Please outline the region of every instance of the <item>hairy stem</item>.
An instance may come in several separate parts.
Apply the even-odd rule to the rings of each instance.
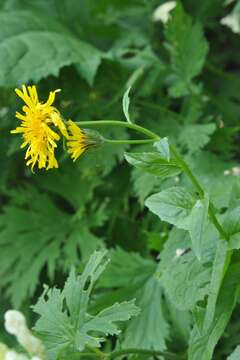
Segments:
[[[153,132],[139,125],[133,124],[127,122],[112,120],[100,120],[96,121],[81,121],[76,123],[80,126],[103,126],[101,125],[110,126],[116,126],[125,127],[136,131],[146,135],[148,137],[153,141],[161,140],[159,136]],[[173,145],[170,145],[170,150],[171,152],[179,163],[198,193],[201,198],[205,197],[204,196],[204,191],[197,179],[193,174],[186,162],[185,162],[181,156],[177,151]],[[209,207],[209,216],[212,222],[218,231],[221,237],[228,241],[228,236],[219,222],[214,212],[213,206],[210,202]],[[109,142],[116,143],[123,143],[122,140],[112,140]],[[135,142],[136,144],[135,140],[131,140]]]

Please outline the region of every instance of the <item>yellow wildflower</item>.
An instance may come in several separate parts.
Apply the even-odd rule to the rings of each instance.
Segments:
[[[75,162],[78,158],[78,157],[91,147],[95,147],[103,142],[103,138],[97,133],[95,132],[91,132],[88,130],[83,130],[78,127],[73,121],[69,120],[67,123],[68,127],[68,132],[69,132],[67,144],[68,148],[68,151],[71,156],[71,157]]]
[[[58,110],[52,105],[55,99],[55,94],[61,90],[50,91],[48,99],[45,103],[39,101],[37,91],[35,86],[27,86],[23,85],[21,90],[15,89],[16,94],[27,104],[22,107],[24,114],[16,112],[16,117],[21,120],[21,125],[10,133],[20,133],[23,137],[23,143],[20,148],[27,147],[25,158],[27,161],[27,166],[31,166],[32,170],[37,163],[39,169],[44,168],[49,169],[58,167],[58,163],[55,157],[55,149],[60,138],[59,134],[53,130],[58,130],[66,137],[68,137],[67,130]]]

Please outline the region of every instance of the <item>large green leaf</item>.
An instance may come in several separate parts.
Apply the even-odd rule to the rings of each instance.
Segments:
[[[188,191],[181,187],[172,187],[151,196],[145,201],[145,205],[149,208],[149,210],[160,217],[160,219],[181,228],[186,229],[186,220],[190,214],[194,205],[195,205],[196,201],[192,195]]]
[[[183,126],[180,134],[179,135],[178,141],[180,145],[184,148],[187,148],[189,152],[194,153],[205,146],[210,140],[210,136],[213,134],[216,129],[216,125],[213,123],[209,123],[211,124],[195,124],[185,125]]]
[[[10,297],[15,307],[18,307],[27,296],[32,296],[38,284],[41,271],[47,265],[47,272],[52,280],[56,269],[60,267],[65,270],[79,263],[79,254],[85,261],[98,246],[102,247],[102,241],[90,232],[88,221],[82,217],[79,219],[57,207],[48,195],[40,192],[34,187],[28,186],[24,188],[12,191],[10,203],[3,209],[3,213],[0,216],[0,272],[2,277],[1,286],[6,288],[6,295]]]
[[[107,265],[108,261],[105,257],[105,252],[95,252],[90,258],[82,274],[78,277],[73,270],[69,276],[62,291],[55,288],[45,291],[38,301],[33,307],[34,311],[40,316],[35,325],[35,329],[42,338],[45,345],[47,354],[50,359],[57,359],[60,352],[76,350],[80,352],[87,346],[99,347],[107,335],[117,335],[120,331],[116,323],[128,320],[133,316],[137,316],[139,309],[134,305],[134,301],[117,303],[110,307],[106,308],[96,315],[90,315],[88,312],[88,306],[93,287],[95,283]],[[66,312],[64,304],[66,304],[67,310]]]
[[[191,89],[192,85],[191,80],[201,72],[208,49],[208,45],[203,35],[203,31],[200,23],[193,23],[191,18],[184,12],[183,8],[179,3],[173,11],[171,17],[166,26],[165,35],[168,42],[167,47],[170,53],[172,70],[175,77],[175,80],[170,89],[170,94],[175,97],[177,97],[185,95],[192,91]]]
[[[91,85],[101,60],[101,52],[96,49],[92,46],[78,39],[66,28],[55,20],[48,16],[35,13],[28,11],[0,11],[0,18],[1,27],[0,32],[0,86],[14,86],[29,82],[30,80],[37,81],[49,75],[58,75],[60,69],[64,66],[75,64],[82,75]]]
[[[208,210],[209,202],[207,196],[203,199],[196,199],[188,192],[184,188],[178,187],[173,187],[153,195],[148,198],[145,203],[148,208],[154,213],[160,217],[160,219],[176,226],[181,229],[189,230],[192,242],[192,247],[197,257],[200,259],[203,251],[203,235],[207,226]]]
[[[169,333],[169,323],[167,315],[165,312],[165,305],[162,281],[156,273],[156,269],[157,265],[152,260],[142,258],[139,254],[129,253],[119,248],[111,252],[111,262],[102,276],[99,283],[99,287],[109,291],[108,295],[102,297],[99,302],[102,303],[110,304],[114,301],[119,301],[124,296],[128,298],[136,297],[136,304],[140,307],[141,311],[137,318],[130,320],[120,340],[120,346],[124,348],[135,347],[143,349],[151,349],[162,350],[166,349],[166,344]],[[115,291],[111,291],[112,287]]]
[[[104,288],[125,287],[136,284],[139,286],[147,281],[151,275],[155,272],[156,268],[156,264],[150,259],[146,259],[142,257],[138,254],[133,252],[127,252],[119,247],[115,249],[110,251],[111,261],[108,267],[99,282],[99,286]]]
[[[166,349],[166,341],[169,336],[169,325],[167,321],[166,316],[164,313],[163,292],[161,281],[155,277],[151,277],[146,283],[143,288],[136,293],[137,299],[137,304],[141,310],[140,315],[136,318],[131,320],[126,330],[121,346],[124,348],[136,348],[162,350]]]
[[[189,348],[188,355],[188,360],[211,360],[213,355],[214,348],[222,335],[229,321],[239,295],[239,278],[240,272],[238,263],[230,266],[221,287],[219,294],[213,321],[210,327],[206,331],[203,327],[203,321],[205,313],[204,309],[199,313],[198,318],[192,331]]]
[[[203,300],[208,293],[209,289],[209,284],[211,271],[209,267],[205,264],[200,263],[196,257],[191,253],[180,256],[176,256],[170,261],[168,266],[164,270],[163,276],[163,280],[164,288],[168,295],[172,303],[180,310],[192,310],[198,301]]]

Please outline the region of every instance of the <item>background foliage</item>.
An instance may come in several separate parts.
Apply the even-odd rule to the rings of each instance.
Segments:
[[[155,0],[34,0],[0,0],[0,110],[1,130],[0,153],[1,162],[0,185],[1,210],[0,215],[0,262],[1,314],[10,307],[22,309],[33,325],[35,319],[29,306],[36,303],[45,283],[63,288],[71,268],[81,271],[94,250],[109,249],[110,263],[98,282],[96,293],[88,304],[95,315],[114,303],[134,299],[141,312],[124,325],[117,346],[171,351],[180,355],[189,347],[189,359],[204,360],[214,352],[214,359],[226,359],[240,342],[239,308],[235,286],[239,280],[238,251],[220,290],[221,265],[224,261],[227,250],[210,223],[206,228],[200,248],[191,243],[189,234],[195,238],[196,224],[186,226],[166,211],[166,193],[170,191],[173,203],[177,198],[183,208],[182,196],[189,197],[184,214],[186,218],[197,200],[186,177],[176,167],[168,179],[152,171],[144,172],[136,163],[139,159],[129,156],[128,161],[137,167],[129,167],[124,158],[124,151],[130,151],[129,145],[106,145],[85,155],[74,164],[64,152],[59,153],[61,167],[57,170],[32,172],[24,165],[24,153],[19,149],[20,139],[8,133],[16,126],[15,111],[20,105],[13,91],[14,87],[36,82],[43,100],[51,89],[61,88],[58,107],[64,116],[73,120],[124,119],[122,97],[130,85],[130,116],[132,121],[168,138],[177,147],[203,185],[229,234],[234,235],[230,247],[240,249],[239,234],[239,117],[240,111],[239,34],[222,24],[220,20],[230,14],[238,18],[239,4],[234,1],[227,5],[223,0],[185,0],[179,3],[166,25],[153,20],[153,11],[165,1]],[[122,128],[100,128],[108,138],[128,139],[131,133]],[[135,152],[153,151],[150,145],[138,145],[130,150]],[[154,207],[154,196],[160,196],[163,209]],[[113,335],[105,345],[108,349],[117,342]],[[207,311],[206,295],[214,294]],[[144,207],[145,198],[161,189],[161,194],[151,196]],[[191,195],[183,195],[182,187],[187,187]],[[42,314],[40,299],[35,311]],[[10,341],[2,330],[1,341]],[[136,310],[130,301],[130,311],[135,314]],[[184,249],[184,254],[178,257],[178,249]],[[206,309],[207,313],[203,327],[203,314]],[[37,329],[46,326],[39,321]],[[229,359],[238,359],[233,353]],[[216,299],[220,291],[221,301]],[[105,332],[114,335],[117,331]]]

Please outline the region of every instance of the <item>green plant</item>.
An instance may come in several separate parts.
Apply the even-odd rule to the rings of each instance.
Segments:
[[[239,49],[239,1],[206,0],[200,1],[187,0],[172,2],[157,0],[64,0],[60,2],[53,0],[1,0],[0,5],[0,77],[1,163],[0,186],[1,209],[0,216],[0,314],[6,318],[10,308],[20,309],[33,331],[27,329],[24,316],[13,311],[13,323],[5,325],[8,332],[17,336],[18,344],[6,332],[3,325],[0,329],[0,360],[97,359],[174,359],[207,360],[238,359],[240,342],[239,307],[240,192],[239,141],[240,85],[237,54]],[[21,88],[22,84],[29,86],[16,91],[21,100],[14,94],[13,87]],[[56,98],[53,89],[62,89]],[[18,135],[9,134],[15,128]],[[23,99],[26,103],[20,114]],[[16,109],[18,119],[13,118]]]

